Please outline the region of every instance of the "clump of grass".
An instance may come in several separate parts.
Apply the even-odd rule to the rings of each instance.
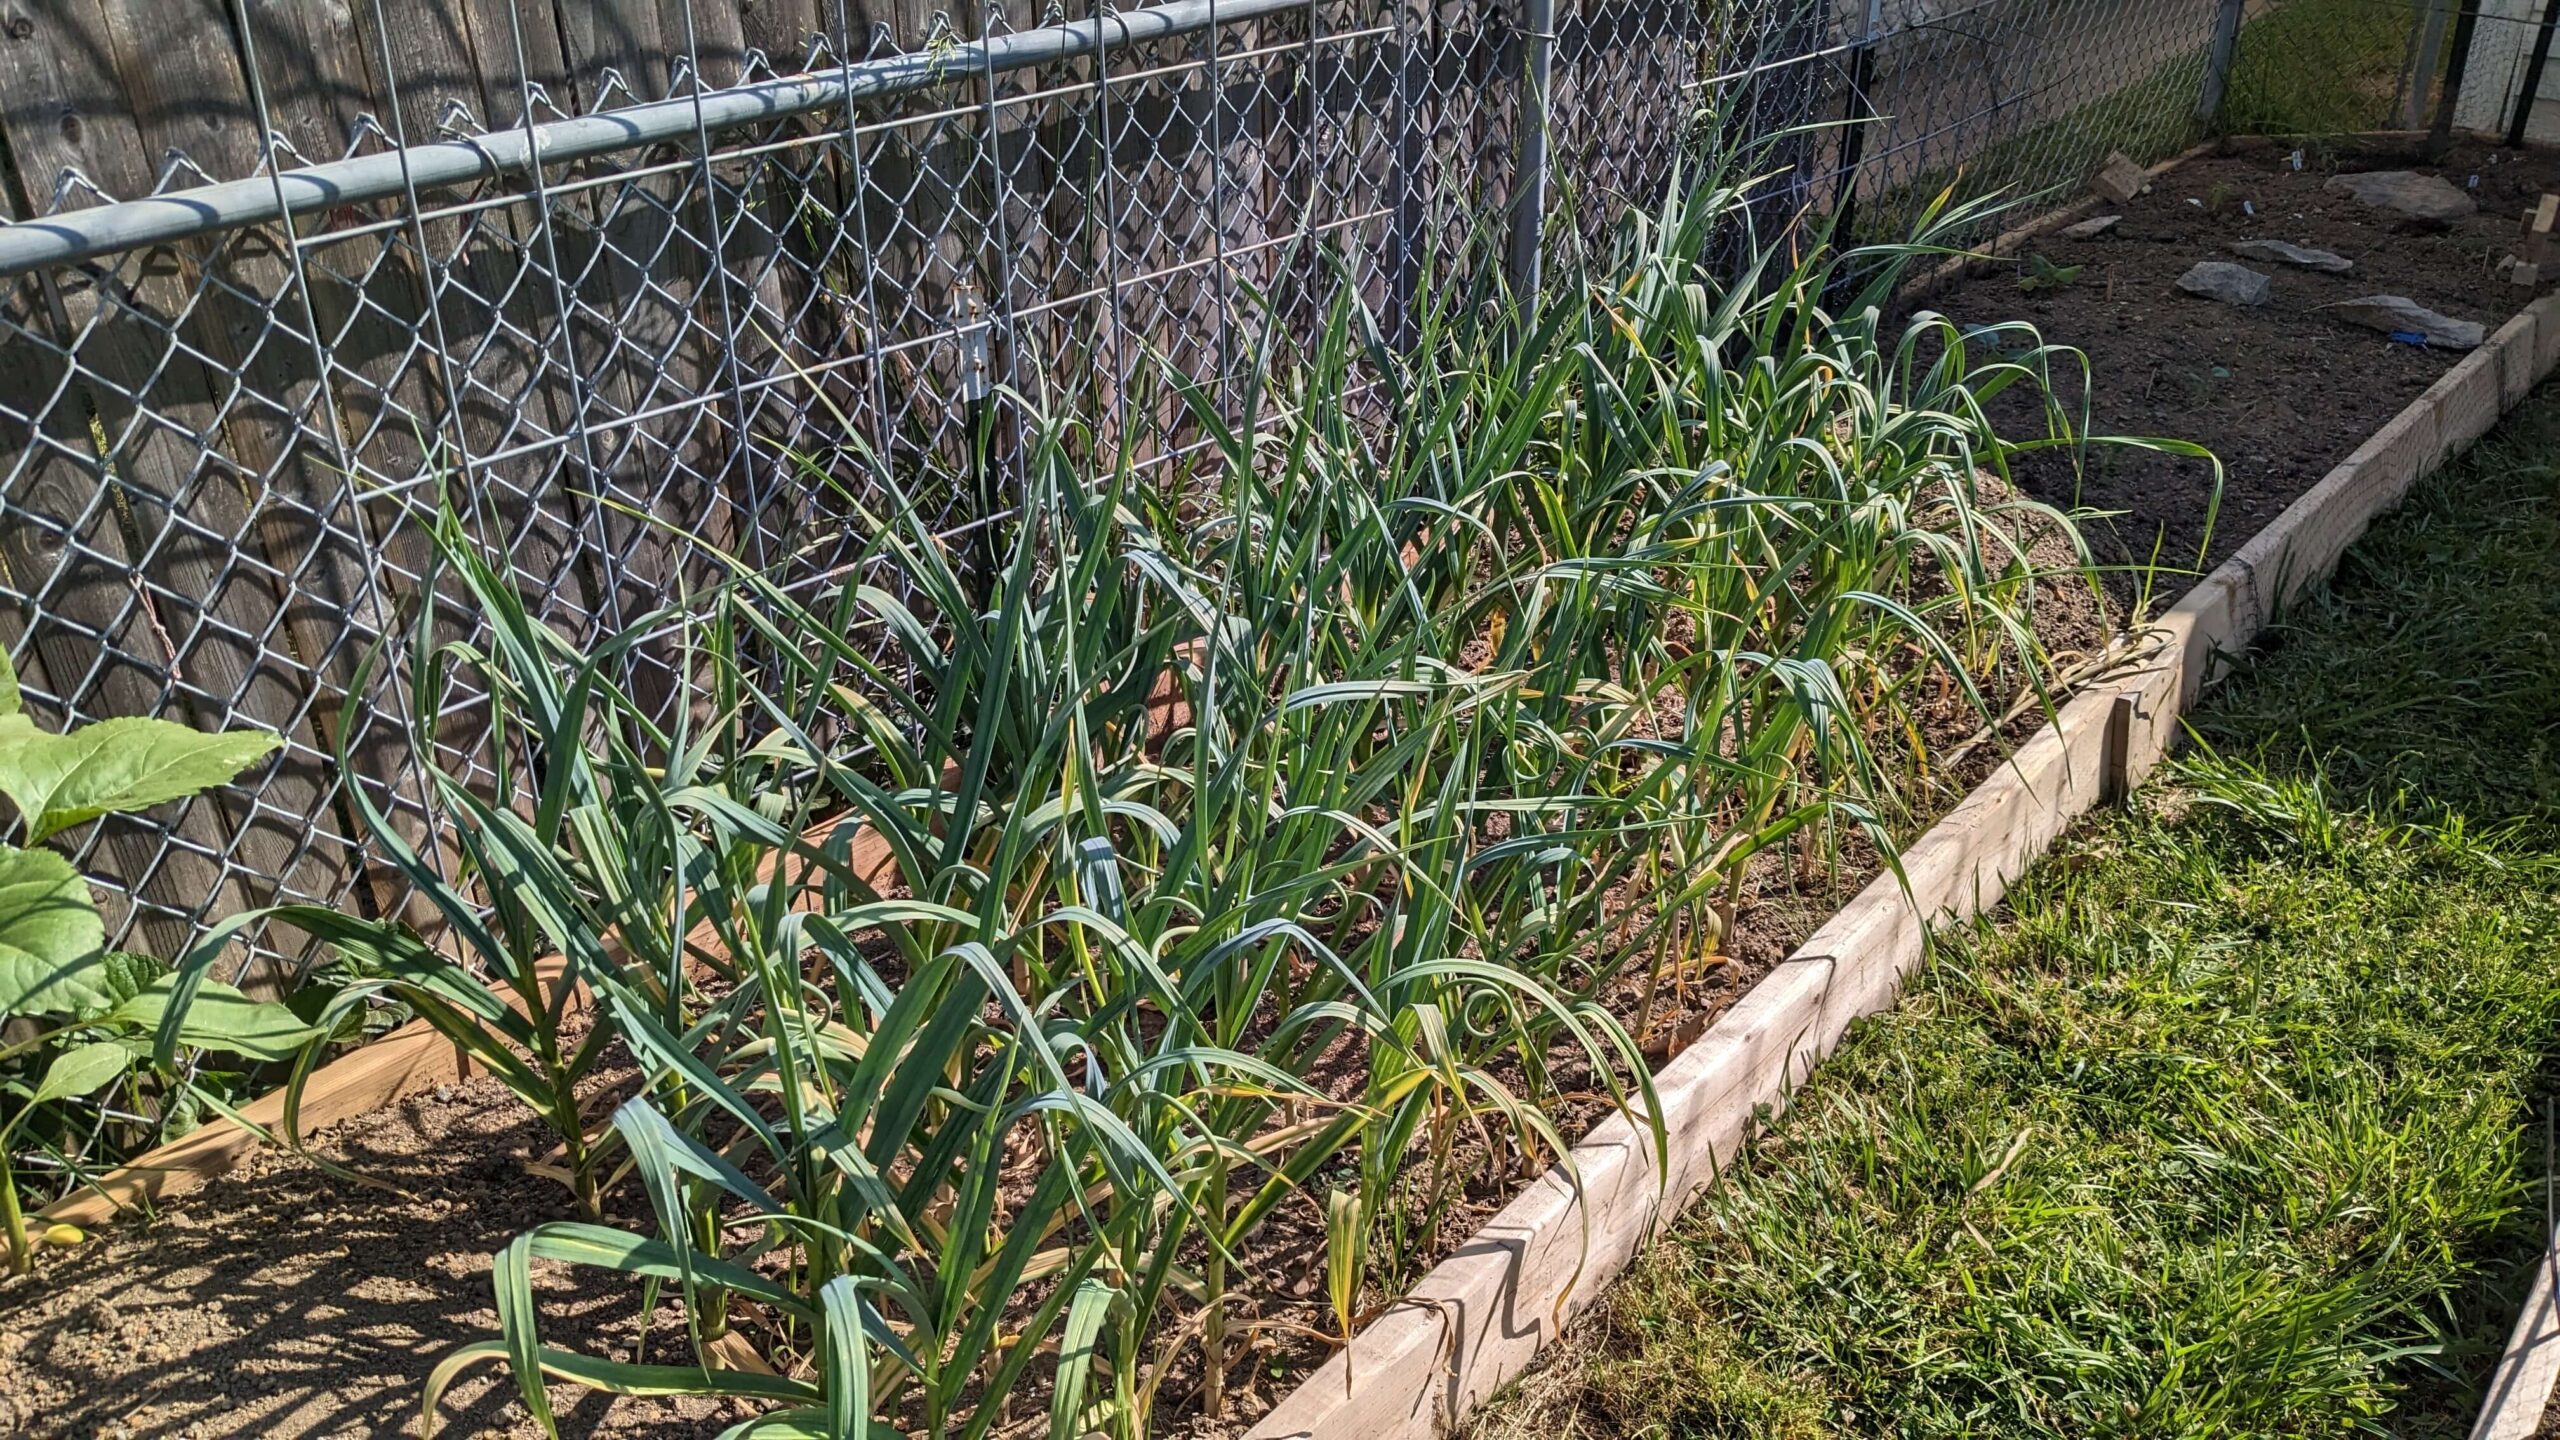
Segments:
[[[2451,478],[2419,487],[2398,516],[2349,551],[2336,582],[2276,620],[2269,650],[2239,660],[2234,684],[2196,723],[2224,753],[2283,770],[2315,755],[2344,790],[2436,824],[2513,829],[2520,844],[2560,851],[2560,763],[2549,728],[2560,655],[2560,407],[2542,403],[2514,412]]]
[[[2007,918],[1946,937],[1899,1009],[1862,1025],[1774,1130],[1602,1307],[1564,1356],[1477,1423],[1477,1435],[2280,1435],[2352,1429],[2406,1436],[2462,1435],[2538,1241],[2537,1142],[2527,1137],[2560,1032],[2560,905],[2548,793],[2516,759],[2537,754],[2559,665],[2550,613],[2560,589],[2560,408],[2545,403],[2411,500],[2197,720],[2215,745],[2168,769],[2129,814],[2097,820],[2015,891]]]
[[[2460,1346],[2443,1313],[2467,1280],[2467,1259],[2527,1201],[2517,1127],[2560,1018],[2559,903],[2521,890],[2508,858],[2335,814],[2314,784],[2260,785],[2234,766],[2187,765],[2133,819],[2109,823],[2023,891],[2006,926],[1950,938],[1898,1010],[1868,1025],[1799,1098],[1795,1110],[1608,1307],[1577,1364],[1543,1380],[1479,1434],[1554,1433],[1559,1408],[1604,1434],[1758,1435],[1764,1413],[1802,1434],[2228,1436],[2300,1433],[2374,1422],[2393,1410],[2411,1356]]]
[[[2397,0],[2293,0],[2254,14],[2238,35],[2220,125],[2227,134],[2322,135],[2385,128],[2397,123],[2392,114],[2412,20],[2410,7]]]

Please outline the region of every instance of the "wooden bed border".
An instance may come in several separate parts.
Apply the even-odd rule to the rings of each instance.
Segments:
[[[1525,1367],[1789,1098],[1858,1018],[1891,1006],[1936,925],[1964,922],[1988,909],[2081,813],[2138,785],[2174,741],[2181,716],[2229,655],[2242,649],[2283,605],[2329,574],[2349,544],[2421,479],[2478,439],[2560,361],[2560,295],[2540,299],[2495,332],[2163,615],[2126,669],[2081,695],[1902,855],[1908,890],[1887,875],[1869,885],[1656,1076],[1669,1153],[1656,1158],[1644,1130],[1623,1114],[1601,1123],[1572,1153],[1578,1188],[1560,1165],[1529,1188],[1254,1425],[1247,1440],[1432,1440]]]

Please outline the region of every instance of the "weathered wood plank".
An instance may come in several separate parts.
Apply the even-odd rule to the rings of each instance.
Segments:
[[[44,455],[37,473],[21,474],[9,501],[43,518],[43,542],[65,545],[73,559],[43,606],[63,623],[40,625],[36,646],[65,701],[90,718],[127,714],[185,713],[181,678],[200,695],[248,692],[254,659],[235,635],[220,633],[186,664],[155,599],[139,585],[153,542],[186,507],[205,461],[195,437],[213,429],[214,378],[189,356],[170,357],[166,321],[187,308],[191,283],[163,253],[65,278],[52,293],[53,345],[77,356],[76,384],[88,434]],[[84,204],[94,199],[71,182],[75,175],[117,197],[147,194],[156,179],[155,155],[123,90],[112,25],[96,0],[68,0],[0,29],[0,125],[15,167],[22,214],[48,213],[58,190]],[[185,917],[206,904],[227,911],[248,901],[215,858],[229,851],[233,831],[218,805],[199,799],[175,805],[164,837],[123,822],[106,822],[104,844],[87,857],[92,871],[146,904],[136,939],[161,954],[175,953],[190,932]],[[167,590],[196,580],[198,597],[210,593],[199,548],[184,542],[156,576]],[[266,696],[270,715],[291,715],[290,696]],[[209,109],[194,116],[200,129],[227,121]],[[262,614],[236,616],[255,628]]]
[[[2560,1374],[2560,1297],[2555,1297],[2555,1256],[2549,1236],[2510,1339],[2489,1381],[2487,1396],[2471,1434],[2471,1440],[2527,1440],[2543,1432],[2542,1421]]]
[[[776,74],[799,74],[812,37],[833,30],[831,6],[824,0],[741,0],[738,9],[742,44],[763,52]]]
[[[190,669],[201,671],[207,649],[228,644],[242,651],[228,697],[236,717],[283,733],[288,746],[249,804],[233,806],[238,833],[231,852],[253,900],[279,893],[331,899],[362,878],[358,830],[337,804],[336,719],[365,635],[382,633],[390,618],[368,573],[370,544],[350,492],[336,412],[288,234],[280,229],[257,227],[175,247],[171,319],[175,344],[207,358],[205,399],[166,413],[175,421],[201,414],[207,440],[192,489],[175,503],[147,561],[178,596],[204,599],[185,651]],[[265,158],[247,54],[260,53],[231,30],[235,12],[221,0],[101,0],[100,13],[114,41],[114,71],[143,142],[158,151],[181,149],[218,178],[255,174]],[[300,110],[325,96],[308,86],[285,96]],[[265,974],[253,989],[288,984],[286,974]],[[197,680],[217,703],[226,692]],[[172,32],[158,43],[145,43],[157,28]]]

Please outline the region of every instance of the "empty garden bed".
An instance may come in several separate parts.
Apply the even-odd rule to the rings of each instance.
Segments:
[[[2543,287],[2510,285],[2501,262],[2519,250],[2523,215],[2560,186],[2560,155],[2462,144],[2431,165],[2404,144],[2246,141],[2180,162],[2129,203],[2097,205],[2088,219],[2121,218],[2087,239],[2058,228],[2024,242],[2017,256],[1924,299],[1970,326],[2026,320],[2049,342],[2085,352],[2092,378],[2057,376],[2075,405],[2086,401],[2091,433],[2172,437],[2199,443],[2222,462],[2219,497],[2212,463],[2137,449],[2096,449],[2083,472],[2052,455],[2022,465],[2024,484],[2043,499],[2115,514],[2088,527],[2110,563],[2209,568],[2234,551],[2460,358],[2458,351],[2403,342],[2323,308],[2371,294],[2396,295],[2490,331],[2560,278],[2560,266],[2545,266]],[[2479,208],[2447,222],[2421,220],[2361,202],[2333,184],[2338,175],[2401,171],[2440,179]],[[2234,305],[2181,292],[2178,279],[2202,261],[2241,265],[2271,280],[2264,305]],[[2242,255],[2233,245],[2270,239],[2343,257],[2354,267],[2341,274]]]

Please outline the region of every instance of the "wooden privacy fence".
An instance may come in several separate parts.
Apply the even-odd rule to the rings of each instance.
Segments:
[[[1514,220],[1525,157],[1588,239],[1620,203],[1660,191],[1703,99],[1759,134],[1874,110],[1852,80],[1898,97],[1870,153],[1944,164],[2043,122],[2062,96],[2199,56],[2221,0],[1984,0],[1962,9],[1967,45],[1915,0],[1186,0],[1129,11],[1037,12],[1024,0],[964,13],[836,0],[41,0],[0,4],[0,633],[41,724],[145,713],[282,734],[277,760],[216,793],[75,835],[120,945],[172,955],[208,918],[288,898],[390,914],[408,897],[367,855],[349,786],[422,835],[435,824],[396,643],[418,620],[464,635],[472,620],[433,593],[421,518],[449,500],[566,635],[589,638],[665,605],[703,566],[686,535],[788,574],[824,574],[864,541],[823,475],[860,492],[863,453],[900,465],[959,451],[987,386],[1009,382],[1166,462],[1194,443],[1151,378],[1162,365],[1206,381],[1237,373],[1271,324],[1299,327],[1345,282],[1394,325],[1423,256]],[[481,696],[463,687],[430,698],[445,766],[468,772]],[[945,532],[987,521],[1003,502],[1002,476],[978,494],[930,496]],[[1798,198],[1830,194],[1837,141],[1796,145]]]

